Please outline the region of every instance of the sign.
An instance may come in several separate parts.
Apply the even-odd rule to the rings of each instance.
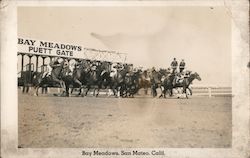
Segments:
[[[54,56],[72,58],[84,58],[84,51],[83,53],[84,48],[83,47],[78,45],[66,44],[54,42],[50,42],[46,41],[38,40],[23,38],[18,38],[18,52],[31,54],[45,56]]]
[[[54,42],[45,41],[41,40],[37,40],[26,38],[18,38],[17,45],[18,43],[18,53],[22,53],[34,55],[49,56],[54,56],[68,58],[96,60],[108,61],[113,62],[125,62],[126,60],[126,55],[125,53],[121,53],[114,51],[102,50],[90,48],[83,48],[82,46],[78,45],[67,44]]]

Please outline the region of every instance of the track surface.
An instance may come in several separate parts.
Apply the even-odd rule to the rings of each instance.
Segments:
[[[190,99],[156,99],[150,97],[122,98],[112,98],[102,97],[98,98],[92,97],[71,97],[67,98],[44,95],[37,97],[19,92],[19,110],[18,121],[19,127],[18,129],[19,147],[33,147],[37,148],[44,147],[48,148],[51,147],[76,148],[83,147],[117,147],[121,148],[130,147],[182,147],[197,147],[231,147],[231,124],[232,120],[231,97],[193,97]]]

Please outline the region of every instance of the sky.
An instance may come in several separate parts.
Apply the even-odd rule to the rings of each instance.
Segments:
[[[226,86],[231,86],[231,69],[232,65],[231,60],[231,19],[225,7],[201,7],[197,6],[189,7],[158,6],[152,7],[102,7],[98,6],[96,7],[18,7],[18,37],[24,37],[28,38],[80,45],[84,47],[108,50],[114,50],[123,53],[127,53],[127,62],[132,63],[136,66],[141,66],[145,68],[149,68],[153,67],[160,68],[168,68],[174,57],[179,61],[182,59],[186,60],[187,69],[197,72],[201,75],[202,81],[195,81],[196,84]],[[20,59],[18,63],[20,66]]]

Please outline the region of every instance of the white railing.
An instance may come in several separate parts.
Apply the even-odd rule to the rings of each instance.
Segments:
[[[193,95],[200,96],[206,96],[210,97],[215,96],[232,96],[232,87],[220,86],[213,86],[197,85],[193,85],[191,86],[193,94]]]

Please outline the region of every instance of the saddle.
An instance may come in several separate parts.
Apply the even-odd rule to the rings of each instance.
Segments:
[[[178,79],[176,79],[176,84],[180,84],[183,83],[184,79],[182,78]]]

